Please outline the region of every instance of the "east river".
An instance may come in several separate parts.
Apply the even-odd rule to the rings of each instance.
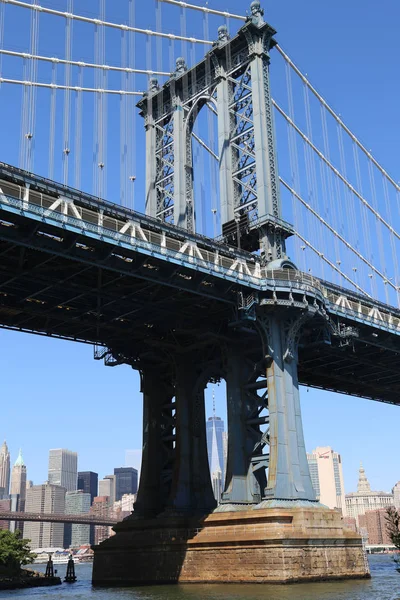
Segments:
[[[400,574],[395,570],[392,556],[388,555],[370,556],[370,563],[372,579],[359,581],[326,582],[307,584],[296,584],[285,586],[261,584],[257,585],[187,585],[148,587],[125,589],[98,589],[91,586],[92,564],[83,564],[76,567],[78,581],[74,584],[65,584],[50,588],[40,588],[28,590],[0,592],[0,600],[7,598],[14,600],[33,598],[39,600],[84,600],[88,599],[105,600],[400,600]],[[58,565],[58,576],[65,576],[66,565]],[[37,565],[38,569],[42,570],[43,565]]]

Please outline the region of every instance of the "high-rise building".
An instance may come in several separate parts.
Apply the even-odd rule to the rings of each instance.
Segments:
[[[65,501],[66,489],[60,486],[47,483],[46,484],[33,486],[26,491],[26,503],[25,508],[26,512],[39,513],[65,514]],[[64,523],[25,522],[24,537],[30,540],[30,546],[32,549],[41,548],[59,548],[63,547],[64,529]]]
[[[393,497],[393,501],[394,505],[397,510],[400,510],[400,481],[396,483],[392,490]]]
[[[0,511],[9,512],[11,509],[11,500],[9,499],[1,499],[0,497]],[[0,520],[0,530],[9,530],[9,521],[4,521]]]
[[[121,500],[121,499],[124,494],[136,494],[137,490],[138,482],[138,473],[136,469],[132,467],[122,467],[114,469],[115,483],[115,501]]]
[[[371,510],[386,509],[390,506],[393,506],[394,499],[392,494],[381,491],[371,491],[371,486],[365,474],[365,470],[361,464],[359,471],[359,479],[357,488],[357,492],[346,494],[345,498],[347,515],[356,519],[358,527],[359,525],[359,516],[362,515]]]
[[[341,457],[338,453],[334,452],[331,447],[317,447],[312,453],[307,455],[312,484],[318,500],[323,504],[332,509],[337,508],[342,511],[343,516],[346,515],[344,486]]]
[[[94,498],[98,496],[98,474],[94,472],[88,471],[86,472],[78,472],[78,484],[77,489],[85,492],[90,494],[91,498],[91,503],[93,502]]]
[[[14,512],[24,512],[25,508],[26,492],[26,484],[27,474],[26,467],[23,460],[21,448],[18,457],[13,467],[11,477],[10,495],[11,503],[11,510]],[[18,529],[22,534],[24,526],[23,522],[18,522],[12,521],[10,524],[10,530],[14,532]]]
[[[386,519],[387,509],[377,509],[379,510],[366,511],[364,515],[359,515],[359,528],[367,533],[368,540],[367,544],[374,545],[391,545],[392,543],[387,528],[387,523]]]
[[[0,489],[4,487],[3,495],[9,495],[10,477],[10,454],[5,440],[0,449]]]
[[[215,407],[213,416],[208,418],[206,425],[208,459],[211,479],[216,500],[219,502],[223,491],[225,480],[225,473],[226,467],[225,462],[224,441],[224,421],[215,415]]]
[[[108,497],[111,506],[115,503],[115,482],[116,478],[115,475],[109,475],[104,477],[104,479],[99,481],[99,497]]]
[[[27,472],[22,455],[21,449],[20,448],[18,457],[13,467],[11,476],[11,480],[10,495],[18,495],[18,503],[17,510],[21,512],[25,511],[26,490]]]
[[[110,506],[110,498],[107,496],[100,496],[95,498],[92,505],[89,513],[98,517],[109,517],[113,512]],[[106,539],[111,536],[111,529],[109,526],[101,525],[99,526],[95,526],[95,543],[96,545],[100,543]]]
[[[64,449],[52,449],[49,453],[49,461],[48,480],[50,484],[57,485],[63,487],[68,491],[76,491],[77,487],[77,453]]]
[[[89,493],[79,490],[66,493],[65,504],[65,514],[75,514],[73,515],[87,514],[90,512],[91,502],[91,497]],[[79,524],[72,524],[71,528],[64,533],[64,545],[66,548],[71,547],[76,548],[82,545],[90,544],[90,533],[91,525]],[[67,533],[67,540],[65,534],[65,533]]]

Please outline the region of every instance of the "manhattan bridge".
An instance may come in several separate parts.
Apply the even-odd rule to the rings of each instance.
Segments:
[[[299,384],[399,404],[400,298],[398,258],[400,247],[399,186],[281,48],[267,14],[256,0],[249,7],[247,16],[176,0],[155,0],[139,11],[132,0],[122,0],[109,16],[105,1],[43,0],[41,4],[11,0],[0,0],[0,107],[3,123],[0,171],[0,325],[8,329],[56,337],[95,345],[95,358],[112,367],[127,363],[140,372],[143,397],[143,459],[138,497],[132,517],[115,527],[117,535],[96,549],[94,582],[245,580],[237,571],[219,577],[209,571],[221,542],[217,527],[223,525],[230,561],[237,561],[229,527],[260,527],[252,545],[287,536],[287,556],[294,566],[299,537],[309,536],[301,551],[302,572],[254,576],[278,581],[309,578],[307,547],[336,548],[332,564],[326,559],[317,577],[365,576],[367,569],[360,559],[361,540],[347,533],[316,501],[307,464],[300,407]],[[210,381],[227,381],[228,457],[226,480],[221,505],[216,509],[208,468],[205,428],[204,390]],[[161,565],[156,575],[148,573],[147,561],[157,553]],[[333,528],[330,536],[309,532],[317,521],[319,530]],[[165,537],[172,526],[171,534],[167,560]],[[284,529],[295,525],[301,510],[301,529]],[[129,555],[138,567],[133,575]]]

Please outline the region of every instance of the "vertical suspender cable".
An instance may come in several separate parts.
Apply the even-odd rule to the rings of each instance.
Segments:
[[[57,94],[57,90],[53,87],[50,93],[50,117],[49,140],[49,156],[48,175],[50,179],[54,179],[54,170],[55,148],[56,122]],[[56,86],[57,80],[57,63],[55,60],[52,64],[52,84]]]
[[[34,168],[34,154],[36,134],[36,113],[37,87],[33,85],[29,86],[29,95],[28,118],[29,142],[27,146],[27,170],[32,172]],[[39,32],[39,11],[33,11],[31,22],[31,54],[36,56],[38,54]],[[32,58],[30,62],[31,67],[30,76],[30,82],[37,82],[38,59]]]
[[[71,152],[70,133],[71,100],[71,65],[67,63],[64,67],[65,71],[65,84],[66,88],[64,92],[64,106],[63,141],[63,182],[66,186],[68,183],[69,169],[69,156]],[[65,24],[65,61],[71,61],[72,55],[72,19],[67,16]],[[68,13],[73,14],[73,0],[68,0]]]
[[[127,166],[127,124],[126,120],[127,114],[127,96],[123,94],[120,97],[120,201],[123,206],[127,206],[127,200],[126,196],[128,175]],[[127,34],[122,29],[121,34],[121,67],[127,67]],[[128,74],[123,72],[121,75],[121,90],[127,90],[128,80],[127,82]]]
[[[127,108],[127,145],[128,149],[127,156],[127,168],[129,177],[125,184],[128,186],[127,203],[130,209],[135,209],[135,189],[136,167],[136,122],[135,113],[136,109],[134,95],[127,98],[126,110]],[[136,40],[136,35],[132,30],[129,34],[129,67],[133,68],[135,64],[136,52],[135,46]],[[134,0],[129,0],[129,26],[135,27],[135,4]],[[129,74],[130,87],[131,92],[135,90],[136,78],[134,74]]]
[[[76,189],[81,189],[82,161],[82,138],[83,116],[83,92],[77,89],[76,96],[75,125],[75,149],[75,185]],[[80,65],[78,73],[78,87],[83,88],[83,69]]]

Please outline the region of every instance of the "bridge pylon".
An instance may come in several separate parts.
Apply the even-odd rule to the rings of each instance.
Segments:
[[[245,302],[242,291],[231,301],[231,318],[226,329],[209,332],[207,336],[182,322],[174,328],[168,341],[160,338],[148,364],[149,354],[135,360],[142,375],[142,391],[144,396],[143,465],[137,500],[133,514],[115,527],[116,535],[95,548],[93,582],[98,585],[188,582],[280,582],[368,576],[360,536],[343,529],[341,515],[317,502],[311,481],[304,442],[298,383],[298,345],[305,326],[312,321],[322,330],[328,327],[324,297],[316,286],[299,283],[296,296],[285,286],[262,292]],[[265,20],[259,1],[252,1],[250,18],[231,40],[225,27],[220,28],[213,48],[200,63],[190,68],[179,58],[172,76],[161,88],[153,78],[147,94],[138,105],[145,120],[147,151],[146,214],[194,233],[196,226],[193,186],[192,139],[194,121],[202,107],[209,106],[217,113],[220,175],[220,209],[224,242],[262,255],[262,266],[272,270],[295,269],[286,254],[285,241],[294,231],[282,218],[269,75],[270,52],[275,45],[275,31]],[[210,378],[227,380],[228,465],[221,505],[217,509],[211,486],[206,447],[204,389]],[[182,334],[185,344],[175,341]]]

